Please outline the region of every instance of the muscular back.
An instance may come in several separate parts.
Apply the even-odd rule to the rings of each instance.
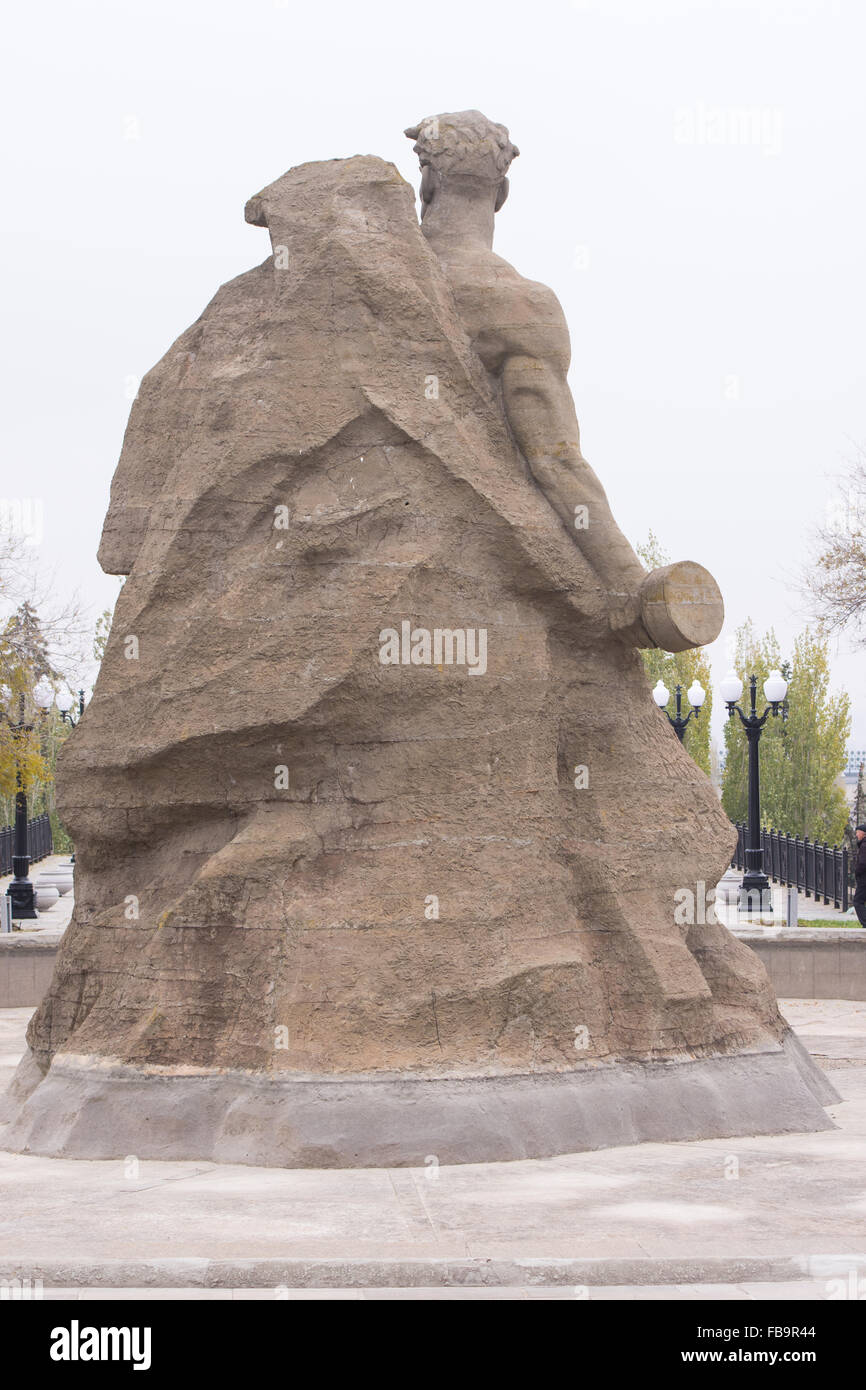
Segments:
[[[452,287],[459,312],[474,347],[488,372],[499,376],[509,356],[527,357],[548,363],[564,376],[570,363],[570,339],[564,315],[556,295],[547,286],[524,278],[506,261],[494,253],[476,249],[456,251],[449,248],[440,258],[446,275]]]

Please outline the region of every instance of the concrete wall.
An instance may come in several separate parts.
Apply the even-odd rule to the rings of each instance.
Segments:
[[[866,1001],[866,931],[859,929],[744,929],[735,930],[735,935],[749,944],[765,965],[777,996],[784,998],[832,998]],[[47,989],[53,969],[59,935],[14,933],[0,936],[0,1008],[36,1006]]]
[[[866,1001],[866,931],[860,928],[841,929],[829,928],[813,929],[737,929],[734,934],[750,946],[764,963],[778,998],[831,998]]]
[[[0,935],[0,1008],[36,1006],[47,989],[54,967],[59,935],[15,933]]]

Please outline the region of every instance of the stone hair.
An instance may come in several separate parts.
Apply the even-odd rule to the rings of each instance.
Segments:
[[[422,167],[429,165],[439,176],[460,175],[486,179],[495,184],[504,178],[512,161],[520,152],[511,142],[507,128],[491,121],[476,109],[428,117],[418,124],[405,130],[405,135],[415,141],[413,148],[418,155]]]

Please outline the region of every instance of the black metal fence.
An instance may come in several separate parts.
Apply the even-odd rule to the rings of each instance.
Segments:
[[[53,853],[53,843],[50,819],[46,812],[28,820],[28,848],[31,862],[38,862]],[[14,840],[14,827],[8,826],[0,829],[0,876],[12,873],[12,863]]]
[[[847,912],[849,904],[849,858],[847,846],[833,846],[769,829],[762,829],[763,867],[768,877],[783,885],[796,886],[798,891]],[[731,867],[742,870],[746,867],[745,851],[747,839],[747,824],[735,822],[739,837]]]

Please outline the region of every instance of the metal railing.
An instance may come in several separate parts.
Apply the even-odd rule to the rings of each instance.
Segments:
[[[28,820],[28,850],[31,862],[38,862],[53,853],[53,843],[50,817],[46,812]],[[0,829],[0,876],[11,874],[14,842],[14,827],[8,826]]]
[[[849,908],[849,857],[847,846],[833,846],[762,827],[761,836],[764,870],[769,878],[781,884],[796,887],[798,891],[843,911]],[[747,834],[747,823],[735,822],[739,837],[731,867],[744,871],[746,864],[745,853]]]

